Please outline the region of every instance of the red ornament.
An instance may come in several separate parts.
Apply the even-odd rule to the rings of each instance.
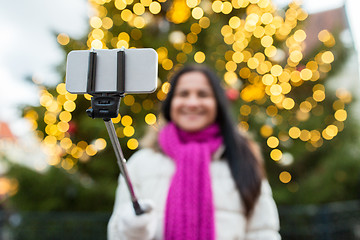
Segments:
[[[77,126],[75,122],[71,121],[67,124],[69,124],[69,128],[67,132],[71,135],[75,134],[77,130]]]
[[[239,97],[239,91],[235,89],[231,88],[230,88],[226,90],[226,94],[227,98],[231,101],[234,101],[238,99]]]

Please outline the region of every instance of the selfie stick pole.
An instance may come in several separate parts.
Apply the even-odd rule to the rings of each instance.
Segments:
[[[119,111],[120,99],[124,96],[125,62],[125,55],[124,51],[119,51],[118,54],[118,60],[117,58],[119,68],[117,73],[118,77],[117,87],[118,91],[115,93],[99,93],[95,92],[96,60],[96,52],[92,51],[89,57],[89,67],[87,87],[87,92],[93,96],[91,99],[91,104],[92,108],[86,110],[87,114],[92,118],[102,118],[104,121],[116,156],[120,171],[124,178],[130,193],[131,199],[136,215],[140,215],[144,212],[139,203],[135,195],[135,193],[127,171],[126,165],[126,161],[123,154],[113,123],[111,119],[117,117]]]

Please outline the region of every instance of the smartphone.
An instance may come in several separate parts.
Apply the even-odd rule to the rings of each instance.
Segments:
[[[91,72],[90,55],[96,53],[96,63],[92,65],[95,69],[94,74],[94,88],[92,93],[114,93],[118,92],[118,79],[119,69],[125,68],[124,79],[124,93],[130,93],[134,94],[139,93],[150,93],[155,91],[157,87],[158,69],[158,56],[156,50],[149,48],[140,48],[138,49],[117,49],[75,50],[70,52],[67,57],[66,72],[66,88],[68,92],[76,94],[84,94],[89,93],[88,82],[89,72]],[[124,62],[119,62],[118,57],[118,51],[124,51]]]

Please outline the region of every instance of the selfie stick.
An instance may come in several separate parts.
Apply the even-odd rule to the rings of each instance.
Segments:
[[[104,121],[116,156],[120,171],[124,178],[130,193],[131,199],[136,215],[140,215],[144,212],[139,203],[135,195],[134,190],[127,171],[125,159],[111,118],[116,118],[118,115],[120,100],[124,95],[125,91],[125,52],[120,50],[117,54],[118,69],[117,74],[117,92],[109,93],[104,92],[104,93],[95,92],[96,64],[96,52],[91,51],[89,57],[89,67],[87,83],[87,93],[92,94],[91,103],[92,108],[86,110],[87,114],[92,118],[102,118]]]

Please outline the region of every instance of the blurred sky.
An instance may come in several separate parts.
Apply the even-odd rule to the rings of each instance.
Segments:
[[[65,33],[74,38],[80,37],[87,33],[88,22],[88,18],[91,14],[91,10],[86,0],[19,0],[15,1],[3,1],[0,8],[0,121],[4,121],[8,122],[15,135],[20,136],[27,133],[26,121],[20,119],[21,112],[19,108],[20,104],[27,104],[38,105],[38,91],[36,87],[24,80],[26,76],[34,76],[39,80],[49,85],[54,85],[60,81],[60,77],[55,70],[56,65],[64,60],[64,56],[60,49],[54,36],[53,31]],[[327,10],[341,6],[346,1],[350,22],[353,26],[360,21],[360,0],[303,0],[304,8],[309,13]],[[360,29],[352,27],[353,36],[358,48],[360,47]],[[277,5],[282,6],[290,2],[289,0],[273,0]]]

